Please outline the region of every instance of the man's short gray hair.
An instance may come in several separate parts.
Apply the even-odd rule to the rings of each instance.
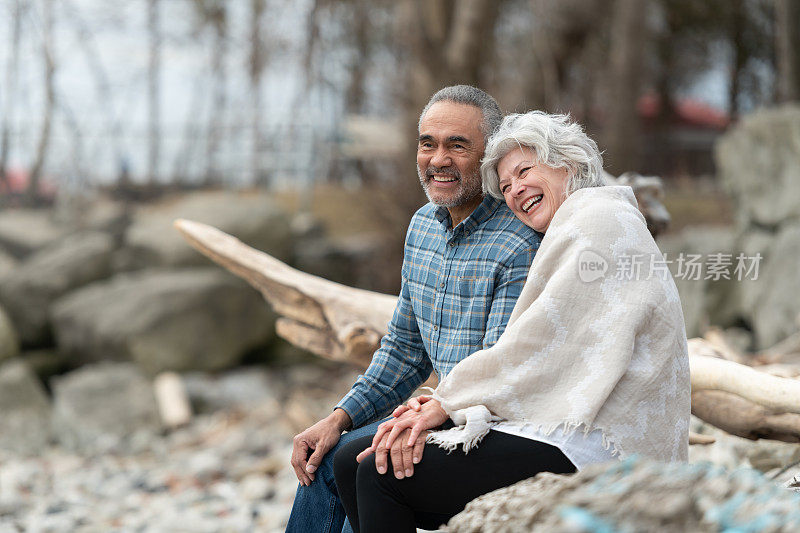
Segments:
[[[447,101],[472,106],[477,108],[481,111],[483,118],[481,129],[484,135],[484,144],[488,140],[489,136],[497,129],[503,118],[501,109],[495,99],[487,93],[479,88],[468,85],[456,85],[446,87],[436,92],[431,98],[423,110],[419,118],[418,129],[421,125],[422,119],[433,104],[443,101]]]
[[[501,159],[516,147],[527,147],[533,150],[537,158],[536,162],[555,169],[565,168],[570,172],[565,194],[570,194],[581,188],[600,186],[604,185],[602,172],[603,160],[595,141],[590,138],[579,124],[571,120],[570,115],[550,114],[539,111],[532,111],[524,114],[511,114],[505,117],[497,131],[492,135],[488,141],[481,168],[484,192],[502,200],[503,195],[500,189],[497,168]]]

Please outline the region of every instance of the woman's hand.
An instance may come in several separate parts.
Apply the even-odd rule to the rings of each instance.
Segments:
[[[440,402],[434,399],[430,396],[420,396],[415,398],[410,399],[402,416],[397,419],[391,428],[387,442],[387,446],[392,446],[396,438],[407,428],[411,428],[411,432],[408,437],[406,445],[412,446],[421,432],[442,425],[448,418],[446,411],[442,408]]]
[[[409,400],[408,405],[398,407],[393,413],[394,418],[383,423],[379,426],[371,446],[359,454],[356,458],[359,462],[372,453],[376,454],[375,463],[379,473],[387,472],[386,457],[390,453],[396,477],[399,479],[413,475],[413,465],[421,461],[426,435],[421,435],[425,431],[439,426],[447,420],[448,416],[437,400],[429,396],[422,396]]]
[[[422,404],[434,399],[432,396],[424,395],[420,396],[411,398],[407,403],[399,406],[393,411],[392,416],[396,418],[400,417],[401,415],[409,410],[420,411]]]
[[[389,466],[393,469],[395,477],[399,479],[412,476],[414,472],[414,465],[421,461],[426,438],[428,432],[426,431],[420,434],[412,446],[406,446],[406,439],[401,438],[395,441],[391,447],[387,446],[388,433],[384,432],[380,441],[377,445],[373,445],[361,452],[356,458],[358,462],[375,452],[375,466],[378,473],[385,474]],[[401,436],[405,436],[410,433],[410,429],[405,429]],[[391,457],[391,465],[388,465],[387,457]]]

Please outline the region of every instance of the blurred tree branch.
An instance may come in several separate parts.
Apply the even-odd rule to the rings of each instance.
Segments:
[[[640,152],[639,118],[636,107],[643,83],[642,74],[645,48],[644,31],[647,3],[642,0],[616,0],[614,4],[611,30],[610,73],[610,86],[608,106],[608,122],[605,137],[609,156],[606,162],[609,169],[613,174],[638,169]]]
[[[13,0],[13,9],[9,17],[10,27],[8,49],[11,55],[6,68],[4,107],[2,122],[2,131],[0,141],[0,188],[4,185],[8,188],[7,170],[9,153],[11,146],[11,129],[14,125],[16,105],[17,82],[19,67],[19,56],[22,20],[24,11],[24,3],[20,0]]]
[[[160,131],[161,112],[160,107],[161,81],[161,49],[160,4],[159,0],[148,0],[147,8],[148,12],[149,59],[148,70],[148,145],[148,168],[147,172],[149,183],[155,184],[157,180],[160,155],[161,136]]]
[[[42,0],[42,57],[44,64],[44,78],[45,100],[39,140],[33,164],[30,173],[25,202],[29,205],[36,205],[39,200],[39,186],[51,138],[53,117],[55,106],[55,89],[54,80],[56,67],[53,46],[53,0]]]
[[[251,127],[252,131],[251,138],[250,172],[253,183],[258,183],[260,179],[260,153],[262,142],[261,128],[262,116],[262,100],[261,96],[262,84],[262,75],[265,63],[265,52],[261,32],[262,20],[265,9],[265,0],[250,0],[250,50],[248,70],[250,83],[251,99]]]
[[[800,100],[800,0],[775,0],[775,22],[776,26],[775,39],[777,74],[777,100],[781,102]]]
[[[196,11],[199,16],[199,24],[201,28],[210,28],[213,34],[211,49],[212,100],[208,120],[206,143],[204,181],[206,185],[218,185],[222,179],[218,163],[218,154],[227,121],[227,104],[226,91],[227,75],[226,66],[228,31],[228,16],[227,5],[224,0],[193,0]]]

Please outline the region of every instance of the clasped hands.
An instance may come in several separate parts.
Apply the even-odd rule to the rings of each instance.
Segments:
[[[421,461],[426,438],[430,429],[440,426],[448,419],[448,415],[437,400],[430,396],[419,396],[408,401],[407,405],[400,405],[392,414],[393,418],[379,425],[371,445],[359,454],[355,459],[360,462],[374,452],[377,471],[382,474],[387,473],[387,454],[390,458],[396,479],[401,479],[413,476],[414,466]]]

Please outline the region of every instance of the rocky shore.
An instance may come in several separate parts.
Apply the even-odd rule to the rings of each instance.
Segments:
[[[219,374],[195,372],[182,377],[196,414],[189,424],[174,430],[153,429],[146,424],[120,438],[119,428],[100,436],[96,425],[92,427],[93,439],[77,439],[68,446],[51,444],[38,453],[0,451],[0,532],[60,532],[279,532],[285,529],[297,482],[289,463],[292,436],[326,414],[354,380],[357,373],[348,367],[332,364],[309,364],[281,367],[246,367]],[[740,439],[693,420],[693,430],[713,435],[718,441],[710,446],[691,446],[690,460],[694,465],[707,464],[731,470],[744,467],[761,470],[776,488],[789,486],[799,467],[784,468],[800,460],[800,447],[794,444]],[[95,403],[114,402],[113,393],[110,398],[94,397]],[[83,426],[78,423],[70,431],[81,433]],[[55,402],[59,403],[59,392],[55,391]]]
[[[0,451],[0,532],[211,532],[284,531],[297,482],[289,463],[292,435],[326,413],[355,378],[355,371],[339,366],[302,365],[284,368],[245,368],[217,376],[195,373],[184,378],[193,405],[202,411],[187,426],[171,431],[134,431],[125,439],[106,439],[106,449],[78,447],[71,450],[62,445],[50,446],[35,455]]]

